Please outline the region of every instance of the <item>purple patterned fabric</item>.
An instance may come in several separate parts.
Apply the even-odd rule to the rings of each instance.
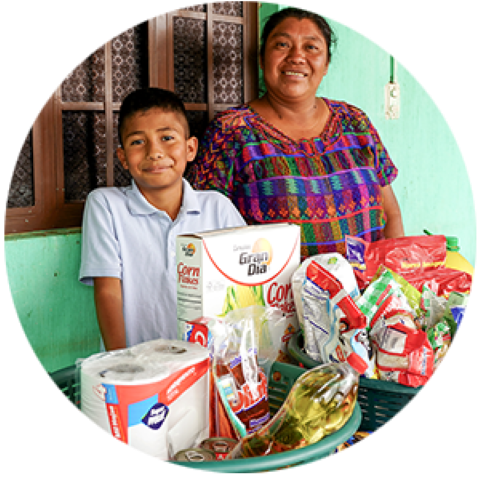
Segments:
[[[302,228],[302,258],[320,253],[333,252],[345,253],[345,234],[357,236],[371,242],[384,238],[385,214],[382,204],[381,187],[388,185],[396,178],[398,172],[381,141],[377,132],[364,112],[348,103],[324,99],[331,113],[323,132],[317,137],[295,141],[267,122],[246,104],[222,112],[212,121],[201,143],[198,156],[186,178],[198,189],[215,189],[229,197],[249,224],[284,222],[298,223]]]

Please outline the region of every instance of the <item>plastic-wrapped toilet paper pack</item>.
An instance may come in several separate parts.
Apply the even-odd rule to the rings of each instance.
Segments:
[[[207,349],[199,345],[176,340],[163,340],[159,339],[122,350],[96,354],[78,363],[81,386],[81,409],[91,420],[118,439],[148,454],[163,460],[168,460],[177,451],[193,447],[198,441],[208,437],[209,419],[209,357]]]

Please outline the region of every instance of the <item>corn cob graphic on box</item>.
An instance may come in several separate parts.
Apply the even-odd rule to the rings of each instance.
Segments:
[[[177,300],[178,338],[186,340],[192,329],[192,323],[198,324],[202,317],[221,317],[234,310],[254,305],[277,308],[285,314],[287,322],[289,335],[298,329],[293,293],[291,285],[291,276],[300,264],[300,226],[283,223],[282,224],[249,226],[178,236],[176,245],[177,271]]]
[[[223,307],[222,316],[235,309],[244,308],[251,306],[266,306],[263,296],[263,289],[262,285],[252,286],[237,285],[227,287],[227,290],[225,300]]]

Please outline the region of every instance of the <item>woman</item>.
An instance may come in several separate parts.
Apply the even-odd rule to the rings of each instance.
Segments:
[[[260,61],[267,93],[260,98],[221,113],[211,123],[203,139],[198,157],[189,173],[189,179],[197,189],[216,189],[231,199],[249,224],[287,222],[300,224],[302,228],[301,260],[317,253],[336,252],[345,253],[345,235],[359,236],[371,242],[384,238],[404,235],[401,213],[390,183],[397,177],[397,171],[372,124],[362,111],[352,105],[315,96],[317,90],[330,65],[333,34],[327,22],[319,15],[294,8],[288,8],[273,14],[266,24],[262,34]]]

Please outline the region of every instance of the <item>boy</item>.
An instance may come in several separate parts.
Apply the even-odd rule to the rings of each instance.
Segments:
[[[117,155],[122,165],[132,175],[132,184],[128,187],[100,187],[89,194],[84,211],[82,231],[82,256],[79,278],[81,282],[94,286],[94,295],[97,317],[105,349],[110,350],[123,348],[156,338],[175,339],[177,334],[176,301],[176,270],[175,245],[176,235],[244,225],[244,220],[227,197],[217,192],[194,191],[183,177],[187,162],[193,161],[197,151],[198,139],[190,136],[184,105],[173,92],[156,88],[147,88],[132,92],[124,100],[121,106],[118,125],[120,144]]]

